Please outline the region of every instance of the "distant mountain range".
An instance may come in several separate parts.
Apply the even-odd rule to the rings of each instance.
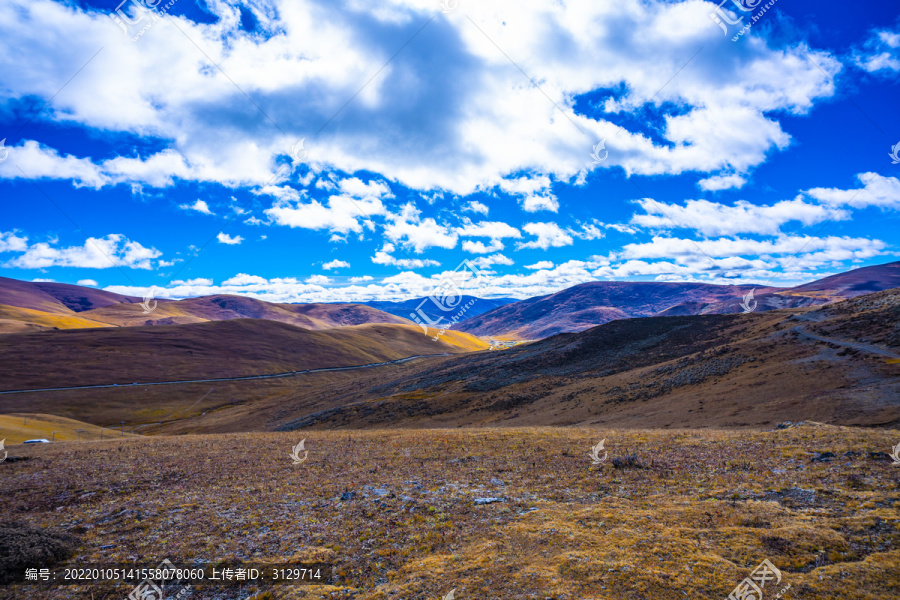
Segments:
[[[413,320],[423,312],[432,322],[444,317],[449,319],[463,308],[466,307],[460,320],[469,318],[508,304],[520,301],[514,298],[496,298],[488,299],[465,295],[461,296],[450,299],[451,304],[442,306],[435,300],[429,297],[423,297],[402,301],[369,301],[360,303],[402,318]]]
[[[511,303],[465,320],[454,328],[480,336],[506,339],[540,339],[559,333],[582,331],[614,320],[637,317],[740,313],[745,311],[743,305],[757,312],[777,309],[819,305],[876,291],[900,287],[900,261],[886,264],[861,268],[791,288],[761,287],[750,285],[731,286],[694,283],[634,282],[593,282],[577,285],[553,294]]]
[[[118,326],[173,325],[248,318],[275,321],[313,330],[377,323],[404,325],[427,325],[500,340],[528,340],[545,338],[556,334],[582,331],[611,321],[637,317],[721,314],[814,306],[900,286],[900,261],[886,264],[861,268],[790,288],[694,283],[597,281],[581,284],[549,295],[521,300],[509,298],[486,299],[468,295],[452,299],[448,307],[429,297],[398,301],[370,301],[358,303],[323,303],[301,304],[272,303],[245,296],[218,295],[176,300],[155,299],[155,308],[148,314],[140,304],[142,299],[75,285],[0,278],[0,333]]]
[[[279,304],[242,296],[218,295],[176,300],[155,299],[148,305],[154,309],[148,314],[141,305],[142,299],[75,285],[38,282],[27,282],[0,277],[0,333],[39,331],[47,329],[73,329],[116,326],[127,327],[154,325],[173,325],[248,318],[281,322],[312,330],[376,323],[413,325],[411,321],[362,304]]]

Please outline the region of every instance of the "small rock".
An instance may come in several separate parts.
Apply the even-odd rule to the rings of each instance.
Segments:
[[[787,429],[793,427],[793,423],[789,421],[784,421],[786,422],[778,423],[775,428],[776,430]]]
[[[343,501],[348,501],[352,500],[354,496],[354,492],[345,492],[341,495],[340,500]]]
[[[836,458],[835,454],[831,452],[823,452],[817,456],[812,459],[812,461],[817,462],[829,462]]]
[[[892,457],[888,454],[883,452],[869,452],[867,457],[871,460],[882,461],[893,461]]]
[[[473,502],[477,505],[481,505],[499,502],[505,502],[505,498],[489,497],[482,498],[475,498]]]
[[[496,478],[492,478],[490,481],[491,484],[495,486],[502,486],[506,484],[501,480]]]

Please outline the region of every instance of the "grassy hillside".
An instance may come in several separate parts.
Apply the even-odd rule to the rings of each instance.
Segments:
[[[84,422],[53,415],[29,413],[0,414],[0,440],[5,438],[7,449],[28,439],[54,439],[58,442],[65,441],[94,441],[102,439],[112,439],[131,438],[139,437],[121,428],[117,429],[104,428]],[[15,448],[13,455],[19,450]]]
[[[75,564],[157,563],[165,556],[179,566],[229,559],[281,562],[290,558],[333,561],[338,580],[331,586],[281,586],[271,589],[198,588],[190,596],[199,600],[227,597],[323,600],[439,599],[455,589],[455,598],[558,598],[608,600],[724,598],[766,558],[781,572],[781,583],[765,587],[767,600],[789,584],[788,599],[892,600],[900,596],[900,486],[887,452],[900,438],[900,432],[807,425],[776,431],[617,430],[593,428],[310,432],[163,437],[14,449],[29,460],[0,464],[0,492],[6,511],[18,520],[78,536]],[[124,598],[130,586],[28,587],[14,583],[5,598]],[[293,466],[290,449],[305,437],[308,459]],[[588,451],[604,438],[608,458],[593,466]],[[478,498],[497,498],[495,503],[477,504]]]

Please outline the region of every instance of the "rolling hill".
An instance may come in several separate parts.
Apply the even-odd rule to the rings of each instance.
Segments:
[[[75,285],[41,282],[28,282],[7,278],[0,278],[0,333],[15,333],[39,331],[51,329],[72,329],[115,326],[124,327],[184,324],[247,318],[276,321],[314,330],[375,323],[413,324],[408,320],[363,304],[278,304],[242,296],[218,295],[178,300],[157,299],[155,307],[150,313],[146,313],[140,303],[142,299]]]
[[[900,288],[815,308],[788,309],[757,313],[621,319],[578,333],[562,334],[507,350],[435,359],[405,366],[400,376],[380,377],[365,375],[341,392],[339,403],[321,396],[305,415],[285,416],[276,430],[315,428],[594,425],[617,427],[771,427],[777,422],[810,420],[842,425],[897,427],[900,419],[900,339]]]
[[[411,313],[421,309],[433,321],[448,313],[451,317],[455,312],[454,310],[444,311],[427,297],[420,297],[402,301],[369,301],[360,303],[406,319],[411,319]],[[466,295],[461,295],[454,306],[464,306],[474,301],[464,314],[468,317],[472,317],[505,305],[519,301],[514,298],[495,298],[489,299]]]
[[[511,339],[534,339],[547,337],[558,333],[581,331],[612,320],[651,316],[683,302],[707,303],[714,302],[726,302],[739,303],[743,295],[751,290],[753,286],[725,286],[697,283],[631,282],[605,281],[580,284],[550,295],[532,298],[503,306],[461,322],[455,329],[477,335]]]
[[[266,319],[233,319],[183,325],[63,330],[0,336],[0,363],[5,364],[0,376],[0,390],[111,384],[245,376],[316,368],[348,366],[389,361],[415,355],[454,353],[486,348],[487,344],[467,334],[456,332],[435,342],[416,326],[397,324],[369,324],[316,331]]]
[[[456,329],[477,335],[502,339],[537,339],[563,332],[576,332],[617,319],[653,316],[678,316],[708,314],[727,314],[744,312],[741,303],[747,293],[753,291],[754,296],[750,303],[757,312],[820,305],[871,292],[900,287],[900,262],[857,269],[791,288],[761,287],[750,285],[734,286],[688,283],[642,282],[592,282],[578,285],[554,294],[529,299],[506,305],[466,320],[457,325]]]
[[[113,305],[88,311],[79,316],[119,326],[170,325],[248,318],[276,321],[310,329],[321,329],[369,323],[411,324],[410,321],[361,304],[283,304],[271,303],[249,297],[228,295],[214,295],[160,303],[152,313],[146,315],[141,308],[125,304]]]

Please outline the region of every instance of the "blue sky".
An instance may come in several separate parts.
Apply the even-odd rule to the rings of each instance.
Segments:
[[[200,1],[54,2],[46,0],[7,0],[0,9],[0,159],[0,276],[85,284],[140,296],[153,286],[160,298],[230,292],[289,302],[385,299],[426,295],[464,261],[480,275],[467,284],[474,295],[530,297],[591,280],[693,281],[789,285],[897,258],[900,168],[889,155],[900,140],[900,22],[897,9],[882,1],[851,5],[836,2],[729,0],[719,8],[711,2],[507,3],[460,1]]]

